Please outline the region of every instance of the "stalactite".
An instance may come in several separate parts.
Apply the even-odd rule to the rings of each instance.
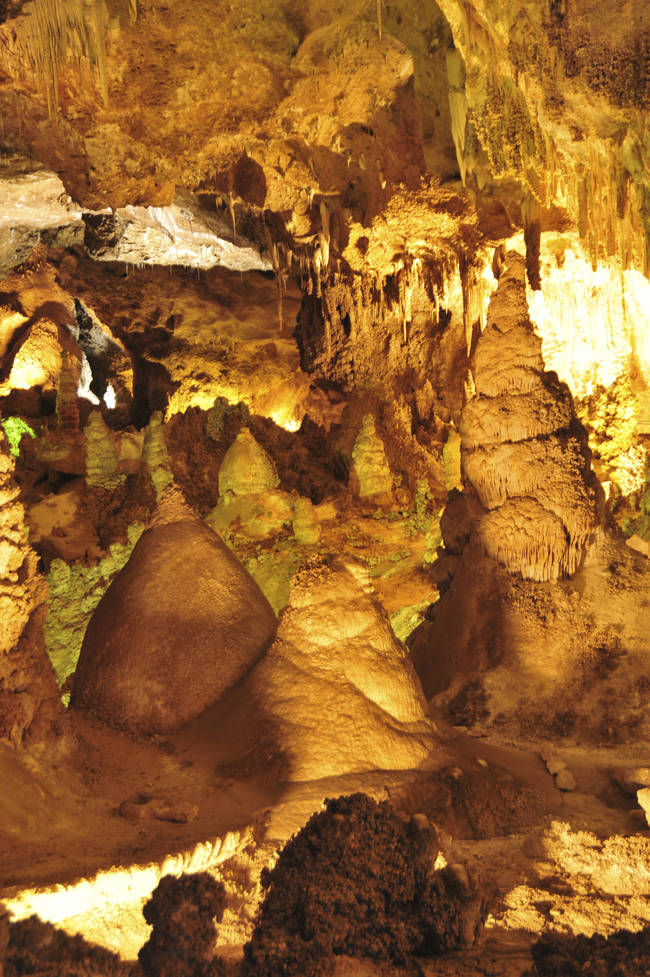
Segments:
[[[79,59],[86,58],[96,73],[104,104],[108,104],[108,81],[105,46],[106,12],[104,0],[35,0],[31,11],[22,18],[14,21],[18,47],[24,51],[46,93],[49,116],[54,116],[58,110],[58,79],[61,68],[72,54]]]
[[[234,196],[231,190],[228,195],[228,206],[231,218],[232,225],[233,241],[234,244],[237,244],[237,238],[236,217],[234,203]]]
[[[465,88],[465,65],[459,53],[455,49],[448,52],[446,59],[449,93],[449,103],[451,118],[452,137],[456,152],[462,183],[465,185],[466,177],[465,143],[465,136],[468,108],[468,103]]]
[[[522,217],[524,228],[524,238],[526,250],[526,265],[527,275],[530,286],[533,290],[541,290],[540,259],[541,233],[541,209],[539,203],[531,194],[527,194],[522,203]]]

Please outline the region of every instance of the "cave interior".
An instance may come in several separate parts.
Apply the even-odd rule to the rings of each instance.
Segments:
[[[650,966],[650,8],[643,0],[18,0],[0,0],[0,971],[4,977],[277,977],[648,977]]]

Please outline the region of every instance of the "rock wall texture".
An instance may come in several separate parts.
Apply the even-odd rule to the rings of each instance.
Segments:
[[[28,544],[24,521],[24,509],[19,500],[19,489],[13,478],[14,465],[4,433],[0,429],[0,740],[18,746],[30,735],[44,734],[62,712],[55,676],[45,651],[43,635],[43,625],[46,613],[47,583],[37,570],[38,557]]]

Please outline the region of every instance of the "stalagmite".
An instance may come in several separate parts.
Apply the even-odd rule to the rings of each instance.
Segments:
[[[153,485],[157,500],[160,500],[165,489],[173,480],[165,438],[162,416],[161,412],[157,411],[152,414],[149,423],[145,429],[142,456],[142,461],[148,470]]]
[[[393,487],[393,477],[387,460],[383,443],[376,431],[374,418],[372,414],[366,414],[363,418],[362,424],[352,450],[352,469],[351,473],[354,489],[360,498],[365,498],[391,492]]]
[[[71,707],[93,712],[107,722],[137,732],[156,733],[178,728],[216,700],[254,664],[274,637],[276,618],[259,588],[222,541],[193,514],[177,489],[167,489],[147,531],[140,537],[126,565],[114,579],[93,614],[84,639],[74,680]]]
[[[62,362],[57,391],[56,410],[59,427],[64,430],[79,430],[79,412],[77,398],[77,393],[81,376],[81,361],[77,358],[72,356],[68,351],[63,351],[62,356]]]
[[[439,552],[439,574],[444,583],[443,595],[409,639],[413,660],[426,693],[453,710],[467,708],[470,724],[495,720],[520,734],[532,725],[555,729],[567,715],[574,734],[590,735],[605,691],[603,683],[612,679],[602,661],[620,641],[626,659],[617,674],[620,688],[632,686],[647,669],[647,619],[637,608],[647,587],[647,560],[631,551],[607,529],[603,508],[604,495],[591,469],[586,433],[577,419],[569,389],[543,368],[539,337],[533,332],[526,305],[524,258],[510,252],[488,311],[488,327],[478,342],[471,365],[476,389],[461,415],[462,461],[465,489],[451,497],[440,523],[445,548]]]
[[[402,769],[425,763],[435,748],[435,726],[427,720],[420,685],[403,648],[394,637],[386,615],[374,595],[366,569],[353,560],[332,558],[311,560],[292,579],[289,606],[282,612],[276,641],[246,682],[246,692],[252,696],[255,716],[263,717],[271,743],[287,759],[290,780],[306,780],[370,769]]]
[[[475,530],[485,552],[512,571],[534,580],[548,580],[575,573],[598,523],[598,485],[590,471],[586,435],[580,431],[568,389],[542,370],[541,341],[535,334],[527,312],[523,261],[512,253],[489,308],[487,328],[478,343],[471,368],[477,393],[464,410],[461,423],[463,470],[487,511]]]
[[[100,411],[92,411],[84,430],[86,445],[86,481],[89,486],[112,491],[124,482],[125,476],[118,472],[118,456],[112,433],[105,423]]]
[[[231,491],[235,495],[252,495],[276,488],[279,484],[279,479],[273,462],[267,453],[258,443],[248,428],[243,427],[224,456],[219,472],[219,491],[222,496]]]

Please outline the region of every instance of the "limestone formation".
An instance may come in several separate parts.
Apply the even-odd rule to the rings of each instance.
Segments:
[[[387,616],[374,594],[366,568],[346,558],[317,558],[302,568],[292,580],[288,607],[281,614],[277,638],[247,682],[259,716],[263,716],[276,749],[287,759],[290,779],[307,780],[372,769],[410,769],[426,762],[435,744],[434,727],[427,717],[421,687],[404,649],[393,634]]]
[[[111,491],[115,490],[124,480],[124,476],[118,472],[118,457],[113,435],[105,423],[100,411],[92,411],[84,430],[86,442],[86,482],[89,486]]]
[[[374,415],[366,414],[363,418],[362,424],[352,450],[352,470],[351,474],[353,488],[359,496],[363,498],[390,493],[393,488],[393,478],[387,459],[383,443],[376,431]]]
[[[19,747],[26,734],[45,732],[48,726],[61,712],[55,676],[44,649],[43,626],[46,611],[47,585],[37,568],[38,558],[27,542],[23,507],[19,500],[19,490],[13,478],[14,465],[4,433],[0,429],[0,740]]]
[[[629,549],[601,523],[602,493],[591,470],[584,432],[576,420],[569,391],[553,374],[544,373],[538,342],[526,314],[523,259],[511,255],[489,309],[487,329],[478,342],[472,364],[477,393],[463,411],[460,426],[466,491],[452,496],[440,523],[445,546],[440,556],[438,579],[445,581],[442,596],[410,639],[413,661],[427,694],[449,710],[450,717],[478,727],[495,718],[524,734],[556,736],[559,729],[588,740],[634,735],[650,729],[648,715],[626,693],[642,681],[647,667],[647,623],[642,607],[648,578],[647,559]],[[618,725],[609,721],[602,697],[606,675],[611,703],[616,702]]]
[[[217,536],[194,515],[176,489],[167,490],[148,529],[138,541],[129,560],[103,596],[88,625],[74,679],[71,706],[95,714],[104,721],[135,732],[154,733],[176,729],[200,713],[247,672],[274,638],[276,622],[272,609],[253,580]]]
[[[319,541],[321,533],[320,523],[318,515],[310,500],[305,498],[297,498],[294,503],[293,520],[292,524],[295,537],[298,542],[304,545],[315,545]]]
[[[157,499],[159,502],[164,491],[173,480],[165,438],[161,411],[154,411],[151,417],[149,423],[145,429],[142,453],[142,462],[148,469]]]
[[[276,489],[251,495],[234,495],[229,491],[221,498],[206,518],[206,523],[217,532],[223,532],[234,524],[237,524],[254,539],[262,539],[276,535],[291,524],[293,513],[293,501],[288,493]]]
[[[510,253],[508,267],[490,304],[487,327],[478,344],[471,364],[476,393],[463,412],[461,426],[463,470],[486,511],[475,528],[475,535],[485,553],[512,571],[532,580],[548,580],[576,573],[599,520],[597,502],[603,496],[591,471],[585,433],[577,421],[569,391],[551,374],[545,374],[540,341],[530,321],[526,299],[524,263],[520,256]]]
[[[77,392],[81,376],[81,359],[74,357],[69,351],[64,351],[62,355],[62,361],[57,390],[56,409],[58,424],[61,429],[75,431],[79,429],[79,412],[77,400]]]
[[[279,478],[273,462],[265,450],[261,447],[247,427],[243,427],[226,453],[219,470],[218,482],[220,495],[224,496],[227,492],[232,492],[235,496],[259,494],[276,488],[279,484]]]

